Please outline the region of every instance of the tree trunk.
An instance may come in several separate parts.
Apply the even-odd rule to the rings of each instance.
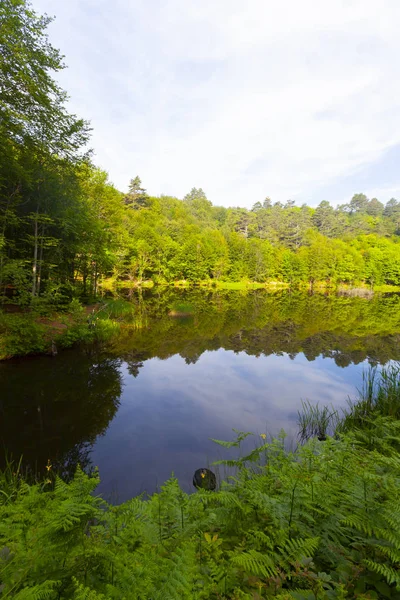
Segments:
[[[32,271],[32,297],[36,296],[37,278],[37,268],[38,246],[38,213],[36,213],[36,217],[34,223],[34,251]]]
[[[45,225],[42,226],[41,239],[40,245],[39,260],[38,267],[37,288],[37,295],[41,294],[40,293],[41,277],[42,268],[43,256],[44,234],[45,230]]]
[[[95,271],[94,272],[94,296],[96,299],[97,293],[97,262],[95,262],[94,267]]]
[[[4,244],[4,249],[6,240],[5,237],[7,222],[7,218],[10,205],[12,198],[18,194],[20,187],[18,183],[14,190],[11,194],[7,196],[7,201],[4,210],[4,216],[2,230],[0,236],[3,240]],[[6,289],[6,282],[3,288],[3,277],[4,257],[3,250],[0,250],[0,295],[2,287],[3,289],[3,295],[5,300]],[[4,300],[1,300],[1,295],[0,297],[0,302],[3,302]]]
[[[87,288],[87,265],[85,260],[82,271],[83,283],[83,295],[86,296]]]

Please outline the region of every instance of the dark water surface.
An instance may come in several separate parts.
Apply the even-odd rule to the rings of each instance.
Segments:
[[[400,296],[375,296],[372,300],[289,294],[267,294],[263,291],[210,293],[199,290],[180,292],[165,290],[133,298],[136,317],[112,344],[66,350],[55,357],[34,357],[0,363],[0,463],[8,456],[24,456],[24,463],[41,472],[49,459],[66,475],[71,475],[78,461],[87,469],[98,465],[102,481],[99,491],[107,498],[118,502],[144,490],[151,492],[174,472],[184,489],[189,490],[194,470],[222,457],[224,452],[209,439],[232,439],[232,428],[276,434],[283,427],[295,440],[297,415],[302,399],[343,406],[362,384],[362,373],[369,364],[380,364],[400,359]]]

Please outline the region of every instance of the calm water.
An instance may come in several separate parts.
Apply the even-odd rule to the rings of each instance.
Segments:
[[[151,492],[174,472],[184,488],[189,490],[194,470],[222,457],[224,453],[209,438],[232,439],[232,428],[276,434],[282,427],[295,440],[297,415],[302,399],[343,406],[362,384],[362,372],[369,365],[400,359],[400,298],[396,296],[377,297],[371,300],[300,295],[268,295],[264,292],[240,293],[174,292],[166,290],[144,297],[135,297],[136,321],[143,327],[126,329],[112,344],[67,350],[56,357],[37,357],[0,363],[0,431],[1,455],[24,456],[25,463],[40,471],[50,458],[65,475],[71,475],[78,461],[87,469],[98,465],[102,481],[99,491],[112,501],[122,501],[141,491]],[[179,314],[190,310],[190,316],[170,316],[171,310]]]

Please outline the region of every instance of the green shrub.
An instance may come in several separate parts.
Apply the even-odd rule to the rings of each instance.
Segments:
[[[71,302],[69,304],[67,308],[67,312],[71,315],[71,317],[78,319],[82,317],[84,313],[84,309],[81,303],[77,298],[73,298]]]
[[[26,354],[45,352],[48,346],[45,335],[46,328],[41,324],[35,322],[33,315],[29,314],[25,315],[7,315],[0,312],[0,359],[15,356],[28,355]]]

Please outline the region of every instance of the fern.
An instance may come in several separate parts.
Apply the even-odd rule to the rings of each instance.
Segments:
[[[280,549],[285,560],[289,560],[294,563],[295,562],[300,562],[302,558],[307,557],[312,557],[315,553],[318,547],[319,543],[319,538],[309,538],[307,539],[302,539],[288,540],[283,548]]]
[[[234,429],[233,431],[238,434],[235,440],[231,441],[223,441],[211,438],[212,441],[217,444],[225,448],[240,447],[241,442],[249,436],[254,435],[250,432],[241,432]]]
[[[57,591],[60,586],[60,582],[47,580],[43,583],[36,585],[32,587],[26,587],[19,592],[13,597],[18,600],[55,600],[58,596],[58,591]]]
[[[119,506],[109,506],[94,494],[99,476],[89,477],[79,469],[70,483],[55,478],[54,486],[46,484],[29,485],[21,480],[7,501],[0,504],[0,576],[3,596],[7,598],[56,598],[62,600],[101,600],[106,597],[117,600],[250,598],[316,598],[320,600],[380,594],[399,585],[400,535],[400,460],[391,446],[400,428],[388,423],[389,435],[381,433],[382,420],[367,438],[354,431],[323,443],[311,440],[293,452],[286,452],[280,437],[235,460],[235,473],[217,492],[202,490],[190,495],[184,494],[174,476],[151,498],[137,497]],[[245,434],[239,434],[227,447],[238,447]]]
[[[277,574],[277,566],[271,557],[255,550],[250,550],[238,553],[232,553],[231,558],[232,565],[239,567],[248,575],[262,576],[267,578]]]
[[[382,563],[378,563],[369,559],[365,559],[364,564],[372,571],[382,576],[388,583],[388,584],[392,584],[396,583],[398,586],[400,583],[400,575],[399,570]]]
[[[105,596],[81,584],[74,578],[75,590],[73,597],[74,600],[105,600]]]
[[[165,579],[161,579],[159,589],[154,592],[154,600],[192,600],[192,591],[194,587],[195,561],[195,551],[193,543],[187,543],[176,551],[176,553],[169,558]]]

